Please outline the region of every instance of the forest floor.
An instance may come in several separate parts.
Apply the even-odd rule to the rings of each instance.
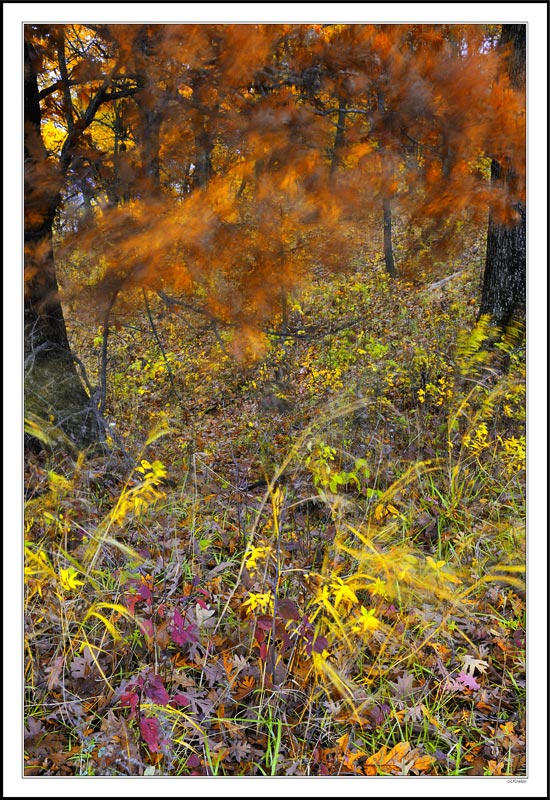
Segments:
[[[25,463],[25,774],[30,775],[310,776],[317,775],[525,775],[525,351],[520,332],[510,331],[490,348],[492,333],[483,320],[476,325],[483,246],[481,241],[436,272],[410,282],[389,280],[379,257],[368,251],[346,275],[319,274],[299,298],[288,300],[286,320],[275,322],[264,351],[253,363],[235,358],[228,331],[216,331],[203,316],[150,296],[148,313],[140,294],[113,317],[109,345],[107,412],[114,454],[87,458],[39,453]],[[76,303],[66,311],[72,344],[96,383],[103,329]]]

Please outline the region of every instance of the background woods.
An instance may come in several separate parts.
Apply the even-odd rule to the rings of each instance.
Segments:
[[[325,269],[345,270],[355,241],[351,232],[378,212],[384,233],[384,258],[389,275],[414,276],[419,267],[414,255],[420,246],[426,261],[465,240],[460,231],[466,220],[480,222],[491,205],[490,229],[481,312],[504,324],[524,307],[525,212],[524,207],[525,138],[524,97],[525,26],[505,26],[501,35],[486,26],[323,25],[319,26],[235,25],[30,26],[25,27],[26,297],[26,379],[29,412],[54,419],[78,445],[101,438],[101,391],[87,398],[65,332],[55,270],[52,231],[57,226],[60,254],[78,251],[83,282],[96,284],[109,311],[134,286],[202,299],[203,310],[215,324],[234,327],[236,351],[262,350],[262,331],[284,297],[298,290],[321,262]],[[401,265],[395,266],[391,218],[397,214],[407,238]]]
[[[25,768],[28,775],[523,775],[525,771],[525,509],[526,31],[520,24],[88,24],[26,24],[24,28],[25,644]]]

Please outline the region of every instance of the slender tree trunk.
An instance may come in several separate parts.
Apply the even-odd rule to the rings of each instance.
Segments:
[[[195,75],[192,83],[193,101],[196,107],[194,122],[195,134],[195,141],[194,170],[192,178],[192,185],[198,188],[206,186],[213,174],[212,153],[214,143],[212,134],[209,128],[208,116],[200,109],[207,106],[208,101],[204,95],[205,89],[205,83],[204,76],[200,73]]]
[[[194,175],[194,182],[197,187],[201,187],[206,186],[213,172],[211,157],[212,147],[212,140],[206,128],[205,122],[205,128],[199,131],[195,138],[197,153]]]
[[[392,223],[391,202],[389,197],[385,197],[383,200],[383,215],[384,237],[384,256],[386,269],[390,276],[394,278],[398,275],[394,260],[392,241]]]
[[[344,103],[339,100],[338,116],[337,120],[335,137],[331,161],[331,176],[338,167],[340,155],[340,151],[344,143],[346,109],[346,107]]]
[[[60,428],[78,448],[89,445],[98,440],[99,430],[96,416],[93,412],[90,399],[78,374],[67,336],[56,274],[52,232],[53,222],[60,200],[59,174],[53,172],[47,161],[40,131],[40,108],[34,60],[36,56],[30,43],[25,42],[24,111],[25,201],[24,252],[25,289],[24,308],[24,357],[25,415],[42,419]]]
[[[489,217],[486,258],[479,315],[489,315],[498,326],[505,327],[512,319],[524,317],[526,300],[526,206],[522,191],[518,186],[517,166],[510,162],[502,163],[492,159],[491,182],[501,185],[511,197],[510,206],[511,221],[503,222],[492,210]],[[507,68],[511,84],[519,92],[525,91],[526,49],[526,25],[503,25],[500,43],[511,48]]]
[[[392,278],[396,278],[398,274],[396,267],[393,253],[392,234],[392,222],[391,199],[390,194],[385,194],[382,199],[383,213],[384,249],[384,257],[386,270]],[[386,148],[385,139],[385,131],[383,128],[381,136],[381,142],[380,146],[382,162],[383,178],[385,184],[390,184],[392,177],[392,169],[385,152]],[[379,91],[377,96],[378,102],[378,110],[383,116],[385,113],[385,99],[383,91]]]
[[[143,170],[147,183],[147,189],[155,195],[160,189],[160,142],[161,116],[160,112],[154,109],[143,108],[142,112],[143,162]]]

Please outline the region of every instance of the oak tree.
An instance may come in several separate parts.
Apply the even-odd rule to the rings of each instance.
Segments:
[[[504,196],[496,207],[491,208],[488,225],[486,258],[479,315],[489,315],[498,326],[506,326],[514,317],[521,319],[525,314],[526,272],[526,214],[525,191],[525,101],[526,67],[526,26],[522,24],[503,24],[499,45],[503,53],[504,67],[494,91],[516,111],[516,136],[491,157],[491,180]]]

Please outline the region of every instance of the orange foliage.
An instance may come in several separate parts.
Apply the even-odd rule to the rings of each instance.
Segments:
[[[259,338],[251,332],[268,319],[282,292],[296,290],[318,262],[330,267],[344,266],[349,245],[347,226],[381,207],[382,197],[391,197],[395,213],[433,231],[460,215],[486,213],[488,202],[507,219],[513,198],[473,167],[482,155],[514,162],[518,197],[524,190],[525,156],[525,98],[510,83],[505,67],[506,52],[488,45],[481,25],[123,25],[63,26],[71,87],[62,85],[42,98],[42,120],[69,135],[63,89],[70,91],[74,121],[84,121],[100,95],[87,135],[73,131],[64,177],[80,190],[86,182],[95,210],[65,247],[79,247],[90,274],[101,264],[107,285],[135,285],[187,293],[197,290],[220,318],[241,327],[245,349],[256,350]],[[27,26],[41,60],[37,66],[41,88],[58,75],[59,26]],[[38,158],[28,168],[38,194],[53,184],[52,163]],[[338,165],[332,163],[339,124]],[[62,212],[68,220],[72,204],[67,201]],[[32,204],[26,211],[30,221],[37,212]],[[29,147],[40,147],[29,135]]]

